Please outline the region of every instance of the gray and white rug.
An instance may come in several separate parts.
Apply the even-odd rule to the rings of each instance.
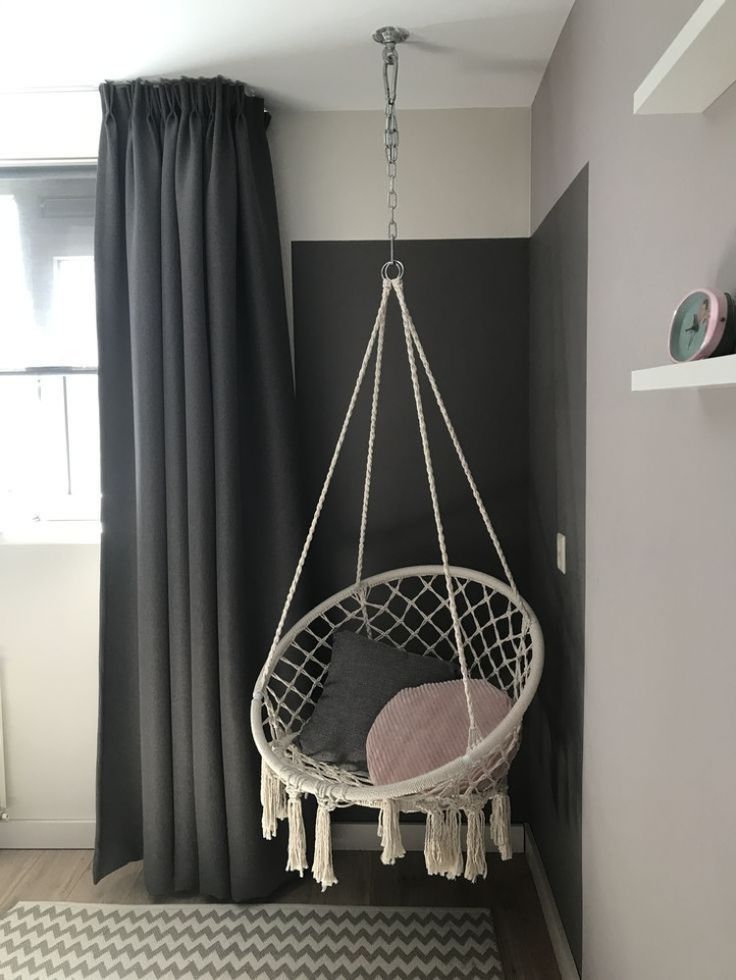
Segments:
[[[0,919],[0,980],[150,980],[407,980],[504,980],[490,912],[484,909],[392,908],[291,905],[192,905],[126,906],[20,902]]]

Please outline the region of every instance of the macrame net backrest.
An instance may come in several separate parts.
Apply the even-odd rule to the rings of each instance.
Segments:
[[[452,633],[463,680],[468,718],[468,749],[475,747],[482,739],[476,722],[469,684],[470,676],[455,592],[450,572],[449,559],[437,491],[417,367],[417,355],[423,368],[485,527],[511,588],[518,607],[522,609],[522,601],[499,540],[482,500],[423,349],[406,303],[401,277],[393,279],[384,276],[382,294],[378,312],[364,355],[328,470],[285,602],[267,660],[266,671],[272,666],[289,610],[293,601],[342,449],[348,429],[372,355],[376,348],[373,389],[356,573],[356,585],[362,578],[381,378],[382,358],[388,301],[391,291],[395,292],[400,306],[410,373],[445,585],[445,597],[452,623]]]
[[[395,792],[466,798],[482,795],[484,786],[494,782],[496,773],[505,767],[516,748],[518,721],[512,718],[505,731],[495,731],[493,743],[476,746],[480,765],[440,775],[437,770],[417,779],[393,786],[373,787],[366,773],[353,772],[309,758],[296,747],[294,739],[310,716],[322,690],[329,667],[334,634],[345,627],[414,654],[448,659],[454,652],[454,626],[446,598],[445,570],[440,566],[418,566],[371,577],[333,597],[305,617],[285,637],[281,655],[263,691],[263,721],[268,724],[272,738],[270,746],[293,773],[304,790],[321,792],[337,805],[380,800]],[[516,704],[528,680],[532,664],[532,634],[527,627],[525,613],[498,581],[474,571],[449,567],[469,676],[495,684]],[[335,785],[317,787],[311,776]],[[488,757],[494,756],[494,765],[488,766]],[[344,782],[352,789],[345,796]]]
[[[468,816],[468,857],[465,876],[473,879],[486,868],[481,836],[484,802],[493,799],[492,835],[505,857],[510,856],[508,799],[505,792],[505,776],[517,747],[523,714],[537,687],[542,668],[543,642],[536,618],[521,597],[447,411],[406,304],[402,281],[384,276],[381,301],[331,459],[264,668],[255,687],[251,715],[254,738],[264,760],[263,778],[264,836],[274,836],[278,819],[289,816],[289,868],[301,871],[306,865],[300,797],[305,791],[318,797],[317,845],[313,872],[326,885],[335,880],[328,857],[329,810],[357,803],[381,808],[379,827],[384,844],[383,859],[390,864],[399,855],[398,814],[401,809],[427,812],[427,870],[454,876],[459,867],[459,813]],[[346,627],[405,650],[427,656],[458,659],[464,690],[468,732],[465,756],[414,779],[387,786],[373,786],[367,776],[314,760],[300,751],[296,739],[321,694],[329,666],[334,632]],[[409,369],[441,564],[397,570],[364,579],[363,571],[388,301],[393,292],[399,302]],[[284,634],[285,626],[371,359],[374,363],[370,419],[354,584],[321,604]],[[507,581],[450,565],[436,485],[419,378],[419,367],[424,372],[486,530]],[[508,694],[513,706],[503,721],[493,732],[482,735],[475,718],[471,679],[486,680]]]

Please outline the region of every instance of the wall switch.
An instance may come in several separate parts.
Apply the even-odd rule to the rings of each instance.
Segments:
[[[556,539],[556,554],[557,568],[561,573],[566,574],[566,538],[564,534],[557,532]]]

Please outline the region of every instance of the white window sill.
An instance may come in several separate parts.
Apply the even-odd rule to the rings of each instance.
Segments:
[[[99,521],[90,520],[70,521],[53,521],[23,522],[0,529],[0,545],[65,544],[100,544],[101,526]]]

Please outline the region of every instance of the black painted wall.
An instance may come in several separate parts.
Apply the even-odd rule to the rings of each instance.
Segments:
[[[585,393],[587,271],[587,174],[582,173],[531,239],[402,242],[400,255],[406,264],[406,297],[455,426],[521,588],[539,615],[548,649],[541,689],[527,718],[521,752],[511,776],[512,820],[532,824],[575,955],[581,956],[581,791],[584,593]],[[295,363],[305,497],[310,509],[317,498],[380,299],[379,271],[387,251],[383,242],[306,242],[293,244]],[[439,560],[398,311],[394,305],[388,324],[367,547],[366,574],[405,565]],[[370,393],[370,376],[349,434],[310,561],[311,603],[353,581],[364,472]],[[498,573],[497,564],[427,386],[425,402],[451,561]],[[555,538],[558,528],[567,535],[568,575],[556,572]],[[338,817],[362,818],[358,811]]]
[[[528,242],[524,239],[402,242],[400,254],[406,266],[405,293],[418,331],[465,452],[511,562],[523,584],[527,578],[528,361]],[[317,498],[377,310],[381,292],[379,271],[387,253],[384,242],[312,242],[293,244],[295,365],[306,497],[311,502]],[[439,560],[398,306],[393,299],[387,328],[366,556],[366,574],[405,565]],[[315,544],[311,581],[323,597],[353,581],[364,475],[371,383],[369,376],[347,440]],[[423,394],[451,561],[497,572],[498,565],[427,384]]]
[[[538,845],[574,955],[580,968],[582,947],[582,845],[581,840],[585,590],[585,498],[588,174],[586,167],[566,191],[530,239],[530,498],[529,505],[530,587],[528,597],[540,621],[546,646],[545,670],[536,699],[527,714],[522,755],[518,761],[528,780],[528,819]],[[566,534],[567,574],[559,573],[556,563],[556,532]]]
[[[528,581],[528,239],[401,242],[399,255],[406,265],[405,292],[411,312],[447,407],[490,514],[522,590]],[[305,495],[311,509],[316,501],[375,317],[381,293],[379,271],[387,256],[384,242],[305,242],[293,244],[295,368]],[[411,564],[439,562],[439,557],[398,308],[393,298],[387,329],[366,553],[366,574]],[[372,381],[369,374],[350,429],[308,566],[312,593],[305,601],[319,600],[354,581]],[[451,562],[500,574],[499,566],[427,384],[423,397]],[[512,774],[513,820],[524,821],[523,778]],[[371,814],[353,811],[348,819],[372,819]]]

